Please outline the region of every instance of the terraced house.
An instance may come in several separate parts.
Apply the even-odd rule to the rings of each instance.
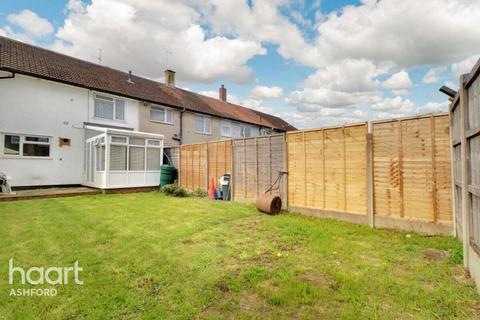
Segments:
[[[280,118],[227,102],[227,90],[222,86],[219,90],[219,98],[215,99],[175,87],[175,71],[165,70],[166,83],[162,83],[110,68],[9,39],[0,36],[0,171],[10,177],[11,186],[27,186],[81,184],[101,188],[117,188],[151,186],[158,185],[160,166],[163,160],[163,149],[181,144],[237,137],[248,137],[287,131],[296,129]]]

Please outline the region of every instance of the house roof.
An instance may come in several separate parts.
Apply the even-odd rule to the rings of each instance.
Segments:
[[[137,76],[132,75],[133,84],[127,81],[129,77],[128,73],[82,60],[0,36],[0,70],[36,77],[121,96],[151,103],[160,104],[191,111],[230,119],[285,131],[295,130],[295,128],[283,120],[275,116],[223,101],[178,88],[170,87],[162,83]]]

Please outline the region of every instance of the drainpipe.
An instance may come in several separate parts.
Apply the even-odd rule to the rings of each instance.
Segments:
[[[180,118],[179,135],[179,144],[181,145],[183,142],[183,115],[186,110],[185,105],[183,105],[183,109],[180,112]]]

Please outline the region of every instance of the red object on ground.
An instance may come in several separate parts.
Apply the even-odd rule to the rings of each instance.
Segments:
[[[210,189],[210,199],[214,200],[215,198],[215,181],[214,177],[211,178]]]

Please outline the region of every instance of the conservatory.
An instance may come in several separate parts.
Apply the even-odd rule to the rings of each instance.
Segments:
[[[163,135],[128,130],[108,128],[92,126],[85,126],[84,174],[83,184],[87,186],[104,189],[158,186],[160,178],[160,168],[162,164],[163,154]]]

